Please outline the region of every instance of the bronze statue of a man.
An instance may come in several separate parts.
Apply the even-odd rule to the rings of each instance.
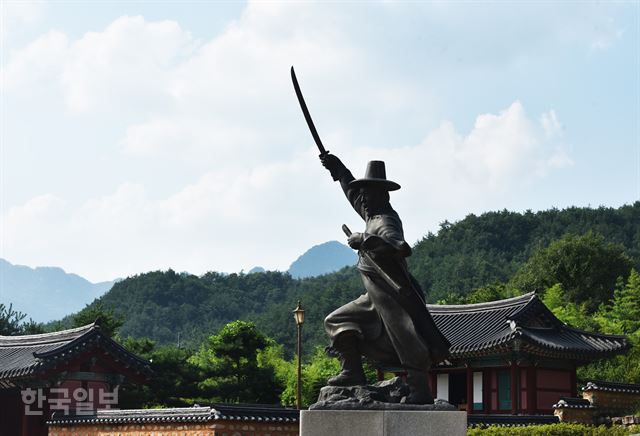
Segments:
[[[323,166],[329,170],[334,180],[339,182],[349,202],[366,223],[364,233],[353,233],[348,239],[349,246],[360,251],[357,267],[360,272],[366,292],[355,300],[337,309],[325,318],[325,328],[330,338],[332,348],[340,357],[342,368],[340,374],[327,380],[329,385],[338,386],[361,385],[366,383],[361,360],[362,354],[373,361],[390,366],[403,367],[407,372],[407,380],[410,390],[405,402],[411,404],[431,404],[434,400],[428,386],[427,375],[431,364],[439,362],[448,356],[449,343],[437,328],[426,307],[423,293],[419,285],[408,271],[405,258],[411,255],[411,247],[405,242],[401,220],[389,202],[389,192],[401,188],[398,184],[386,179],[384,161],[369,161],[365,177],[357,180],[337,157],[327,152],[319,156]]]

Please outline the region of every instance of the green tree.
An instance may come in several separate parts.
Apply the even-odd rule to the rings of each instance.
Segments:
[[[611,381],[627,383],[640,383],[640,275],[636,269],[632,270],[626,283],[622,282],[616,289],[610,304],[602,305],[594,317],[603,332],[610,334],[623,334],[628,336],[632,346],[631,350],[624,354],[579,368],[578,375],[582,380],[602,379]]]
[[[602,326],[603,331],[614,334],[624,334],[634,336],[640,334],[640,274],[633,268],[625,285],[623,282],[616,288],[610,305],[603,305],[595,317]]]
[[[21,325],[21,334],[29,335],[45,333],[47,331],[42,323],[39,323],[29,318],[29,321],[25,322]]]
[[[520,295],[519,291],[505,283],[494,283],[478,288],[476,288],[464,297],[464,304],[473,304],[499,300],[514,297]]]
[[[307,406],[316,402],[321,388],[326,385],[326,380],[330,377],[336,375],[340,370],[340,366],[337,359],[327,356],[323,348],[317,346],[310,361],[302,364],[302,382],[301,395],[302,405]],[[279,382],[284,388],[280,397],[281,404],[287,406],[295,406],[297,399],[297,357],[294,357],[291,361],[287,361],[282,358],[282,351],[275,348],[275,355],[269,359],[272,365],[277,368],[276,372],[276,376]],[[277,361],[275,365],[272,364]]]
[[[534,291],[542,294],[549,288],[558,283],[562,285],[567,300],[579,304],[586,304],[585,308],[591,313],[595,311],[599,305],[609,300],[611,290],[615,287],[618,277],[628,277],[633,262],[625,253],[623,246],[619,244],[607,243],[602,236],[590,232],[583,235],[566,235],[562,238],[553,242],[544,248],[537,250],[511,281],[512,285],[524,292]]]
[[[13,335],[23,335],[44,333],[45,331],[43,324],[35,322],[31,319],[24,321],[26,314],[14,310],[11,303],[8,307],[1,303],[0,304],[0,335],[4,335],[8,336]]]
[[[144,385],[129,383],[123,385],[119,400],[120,407],[127,408],[170,407],[180,407],[192,405],[199,394],[197,385],[200,373],[198,368],[189,361],[193,354],[192,350],[180,348],[173,345],[156,348],[155,342],[147,338],[135,338],[129,337],[121,343],[126,349],[140,357],[149,360],[152,373],[151,381]]]
[[[578,367],[577,374],[579,380],[583,382],[595,380],[603,380],[624,383],[640,383],[640,342],[635,340],[631,349],[625,354],[619,355],[589,364],[589,365]]]
[[[14,310],[11,303],[8,307],[1,303],[0,304],[0,334],[9,336],[19,334],[22,332],[21,323],[27,315]]]
[[[235,402],[266,403],[277,403],[281,389],[277,383],[273,368],[258,366],[258,354],[274,342],[257,330],[254,323],[242,321],[235,321],[226,325],[215,335],[210,337],[207,344],[202,346],[188,361],[201,369],[203,379],[199,384],[204,396],[216,400]]]
[[[118,332],[119,328],[123,325],[124,321],[123,317],[115,315],[113,311],[105,308],[101,302],[92,305],[88,305],[73,317],[73,327],[79,327],[98,321],[103,332],[109,336],[115,336]]]
[[[567,300],[561,284],[556,284],[547,290],[542,298],[543,303],[547,306],[557,318],[571,326],[590,331],[597,331],[598,327],[598,323],[594,320],[592,316],[588,314],[584,304],[578,305]]]

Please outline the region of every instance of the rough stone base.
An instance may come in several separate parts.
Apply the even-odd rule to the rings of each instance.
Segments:
[[[302,410],[300,418],[300,436],[358,436],[362,435],[371,436],[460,436],[466,435],[467,421],[466,411],[410,411],[388,410]]]
[[[444,400],[436,399],[434,404],[406,404],[402,402],[409,393],[409,386],[399,376],[373,385],[353,386],[326,386],[321,389],[318,401],[310,406],[310,410],[402,410],[455,411],[456,408]]]

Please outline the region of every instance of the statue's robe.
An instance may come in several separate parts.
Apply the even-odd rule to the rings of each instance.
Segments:
[[[347,170],[339,179],[344,192],[354,209],[366,222],[357,267],[361,274],[366,294],[330,313],[325,320],[325,328],[334,346],[337,336],[346,331],[355,332],[359,339],[358,343],[361,353],[372,360],[390,366],[400,366],[407,369],[428,370],[430,366],[443,360],[449,355],[449,343],[436,326],[426,307],[423,293],[419,285],[409,272],[405,258],[411,255],[411,248],[404,240],[401,220],[389,204],[378,214],[369,216],[363,206],[359,188],[350,188],[348,183],[355,179]],[[364,255],[365,250],[375,262],[401,288],[398,292],[387,282]]]

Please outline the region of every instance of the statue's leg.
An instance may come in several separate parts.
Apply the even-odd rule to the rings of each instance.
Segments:
[[[410,390],[409,394],[404,398],[402,402],[408,404],[432,404],[435,402],[428,383],[428,371],[412,369],[408,369],[407,374],[407,383]]]
[[[403,366],[394,348],[385,330],[375,341],[364,342],[360,344],[362,354],[369,359],[392,367]],[[433,404],[434,400],[428,382],[428,370],[409,368],[405,366],[407,373],[407,383],[409,387],[409,394],[401,402],[408,404]],[[427,368],[430,365],[424,364]]]
[[[341,362],[342,369],[340,374],[328,380],[329,385],[340,386],[365,384],[366,380],[362,368],[361,349],[360,345],[379,335],[382,328],[379,316],[367,295],[366,294],[353,301],[337,309],[325,318],[325,328],[330,339],[332,351],[337,354]]]
[[[366,379],[362,365],[361,353],[358,346],[358,337],[355,331],[344,331],[335,339],[333,347],[334,351],[338,353],[342,370],[338,375],[328,379],[327,384],[333,386],[347,386],[362,385],[366,384]]]

